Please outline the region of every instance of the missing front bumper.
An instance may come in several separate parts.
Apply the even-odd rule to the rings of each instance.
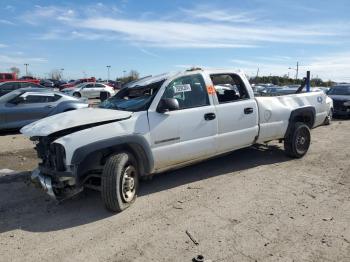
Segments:
[[[54,199],[56,199],[56,196],[53,190],[52,186],[52,182],[51,178],[42,174],[39,169],[36,169],[32,172],[31,177],[32,182],[40,186],[48,195]]]

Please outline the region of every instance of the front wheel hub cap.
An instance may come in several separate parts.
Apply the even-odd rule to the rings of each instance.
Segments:
[[[135,183],[136,171],[134,167],[133,166],[129,166],[125,168],[122,179],[122,197],[125,202],[131,202],[134,198],[136,192]]]

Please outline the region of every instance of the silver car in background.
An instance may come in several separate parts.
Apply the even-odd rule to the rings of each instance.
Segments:
[[[89,82],[84,82],[86,83],[77,84],[79,85],[70,88],[66,88],[60,91],[68,95],[70,95],[78,98],[82,97],[89,98],[100,98],[101,92],[105,92],[109,94],[109,96],[113,96],[115,93],[114,88],[105,84],[101,83]]]
[[[89,106],[86,102],[70,96],[44,88],[21,88],[0,97],[0,130],[11,129],[17,129],[40,119],[56,114],[72,110],[86,108]]]

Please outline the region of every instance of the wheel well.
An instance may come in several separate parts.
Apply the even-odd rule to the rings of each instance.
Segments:
[[[313,107],[303,107],[305,108],[300,108],[293,111],[292,112],[289,120],[289,124],[286,132],[285,137],[287,137],[293,129],[294,125],[296,122],[300,122],[306,124],[310,129],[313,127],[315,119],[315,108]]]
[[[80,181],[83,181],[85,177],[92,173],[102,173],[103,168],[109,156],[122,151],[132,154],[135,158],[138,164],[138,169],[140,176],[147,175],[150,171],[150,166],[148,157],[142,146],[136,143],[126,143],[101,149],[92,152],[87,155],[82,162],[79,163],[77,172]]]
[[[291,116],[289,122],[289,126],[297,122],[301,122],[306,124],[310,129],[313,127],[315,119],[315,109],[312,107],[308,107],[306,108],[302,108],[295,110],[291,113]]]

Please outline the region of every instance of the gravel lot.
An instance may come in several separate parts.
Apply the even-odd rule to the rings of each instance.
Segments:
[[[24,180],[9,181],[0,178],[0,261],[189,261],[200,253],[209,261],[350,261],[350,121],[333,121],[331,126],[318,127],[312,131],[312,144],[308,154],[302,159],[296,160],[285,157],[281,144],[275,143],[265,147],[243,149],[222,157],[176,171],[156,176],[153,180],[142,183],[139,198],[131,208],[120,214],[112,214],[105,210],[98,192],[88,191],[71,200],[58,205],[37,189],[31,186]],[[31,143],[20,135],[7,134],[0,136],[0,169],[7,168],[20,171],[32,169],[37,162]],[[195,245],[186,233],[187,229],[199,244]]]

